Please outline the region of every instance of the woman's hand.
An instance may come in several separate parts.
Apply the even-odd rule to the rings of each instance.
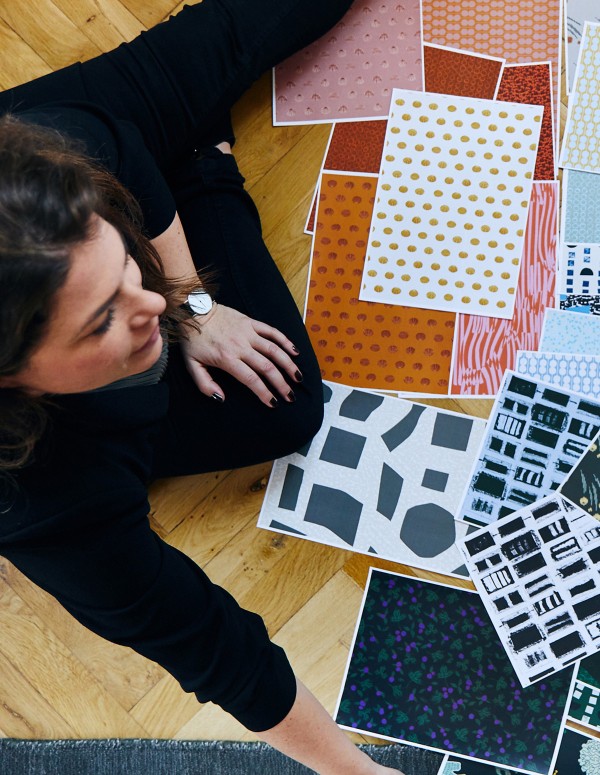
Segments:
[[[217,303],[207,315],[194,318],[200,325],[199,332],[189,326],[189,338],[181,342],[187,369],[201,392],[220,401],[226,399],[223,390],[212,378],[208,367],[216,367],[230,374],[256,394],[263,403],[271,407],[277,406],[276,394],[288,402],[296,400],[286,378],[291,382],[302,382],[302,376],[291,356],[299,354],[293,343],[275,328],[247,316],[232,308]]]

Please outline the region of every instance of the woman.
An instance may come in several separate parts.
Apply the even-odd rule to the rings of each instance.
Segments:
[[[205,0],[113,52],[44,77],[0,95],[0,277],[0,452],[3,475],[0,552],[51,594],[85,626],[160,663],[202,702],[215,701],[273,746],[322,773],[393,773],[360,753],[338,729],[313,696],[295,678],[283,651],[270,642],[261,618],[243,610],[184,555],[161,541],[148,527],[147,484],[155,478],[224,469],[268,460],[296,450],[316,432],[323,418],[319,370],[296,308],[261,239],[259,219],[230,152],[233,139],[227,118],[230,105],[266,69],[326,31],[344,13],[351,2]],[[197,277],[207,272],[216,290],[216,304]]]

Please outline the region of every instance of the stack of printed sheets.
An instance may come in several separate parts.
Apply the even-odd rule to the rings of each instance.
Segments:
[[[305,230],[314,235],[304,318],[324,376],[325,422],[311,444],[274,464],[258,526],[451,577],[471,577],[477,591],[371,568],[336,712],[337,723],[349,729],[440,751],[440,775],[514,773],[600,775],[600,739],[565,726],[569,718],[600,734],[600,99],[600,9],[590,0],[469,0],[410,0],[399,4],[358,0],[329,34],[274,69],[273,108],[275,125],[331,122],[332,128]],[[496,398],[488,422],[405,399],[443,396]],[[565,131],[559,148],[559,81],[563,32],[569,105]],[[563,169],[562,194],[556,176]]]

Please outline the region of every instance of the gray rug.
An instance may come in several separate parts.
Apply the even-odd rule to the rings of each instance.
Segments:
[[[35,741],[0,739],[0,775],[309,775],[312,771],[292,761],[262,743],[212,742],[132,739]],[[436,775],[442,758],[439,754],[421,749],[398,745],[361,746],[378,761],[388,766],[399,768],[408,775]]]

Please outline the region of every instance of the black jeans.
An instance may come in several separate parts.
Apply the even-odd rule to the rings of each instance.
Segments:
[[[55,100],[86,101],[136,125],[172,189],[196,266],[216,270],[217,299],[283,331],[301,352],[296,362],[305,379],[293,387],[297,401],[292,405],[280,400],[278,409],[267,408],[246,388],[226,374],[214,372],[215,379],[223,386],[228,400],[222,405],[200,394],[189,377],[176,347],[171,349],[167,376],[171,390],[169,415],[156,448],[154,477],[189,474],[253,464],[285,455],[299,447],[316,433],[322,420],[322,397],[319,368],[298,310],[262,239],[258,214],[232,158],[212,152],[200,160],[192,159],[192,150],[225,140],[229,109],[240,95],[266,70],[324,33],[346,12],[351,0],[204,0],[117,49],[84,63],[79,63],[0,94],[0,113],[34,108]]]

